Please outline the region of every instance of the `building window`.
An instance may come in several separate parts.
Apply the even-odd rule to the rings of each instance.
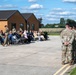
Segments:
[[[16,30],[16,23],[11,23],[11,31],[14,27]]]
[[[32,24],[32,30],[35,30],[35,26],[36,25]]]
[[[30,24],[27,24],[27,30],[30,31]]]
[[[20,27],[23,31],[24,29],[24,24],[20,24]]]

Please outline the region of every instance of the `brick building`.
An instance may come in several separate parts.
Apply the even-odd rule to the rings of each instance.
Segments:
[[[39,29],[39,21],[38,20],[33,13],[22,13],[22,14],[25,19],[26,21],[27,19],[27,27],[26,25],[27,30],[33,30],[38,31]]]
[[[15,30],[19,30],[20,26],[23,30],[26,29],[27,22],[26,21],[19,11],[17,10],[4,10],[0,11],[0,30],[6,31],[5,30],[4,26],[7,25],[8,26],[10,30],[14,27],[17,29]]]

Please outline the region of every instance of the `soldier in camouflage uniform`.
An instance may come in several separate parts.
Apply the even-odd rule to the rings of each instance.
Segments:
[[[74,39],[73,46],[72,57],[75,63],[76,63],[76,25],[73,26],[74,35]]]
[[[65,63],[69,63],[71,66],[72,62],[72,52],[73,48],[72,50],[72,45],[74,38],[74,34],[72,28],[73,27],[69,24],[66,24],[66,29],[62,31],[60,37],[61,35],[62,47],[62,62],[63,66]]]
[[[7,45],[9,45],[9,41],[8,37],[9,29],[7,25],[5,25],[5,37],[4,42],[4,46]]]

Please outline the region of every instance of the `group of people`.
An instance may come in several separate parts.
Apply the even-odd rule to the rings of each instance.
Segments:
[[[0,32],[0,42],[3,46],[17,43],[30,43],[32,41],[39,40],[40,41],[47,40],[47,33],[45,33],[40,31],[36,32],[38,31],[31,31],[33,30],[29,31],[25,30],[24,31],[20,28],[17,32],[15,28],[14,28],[11,30],[9,30],[8,26],[5,26],[5,31],[4,33],[1,29]]]
[[[74,65],[72,64],[76,63],[76,25],[73,25],[69,23],[66,23],[66,27],[65,25],[66,28],[61,32],[60,37],[61,35],[62,48],[62,63],[63,65],[67,64]]]

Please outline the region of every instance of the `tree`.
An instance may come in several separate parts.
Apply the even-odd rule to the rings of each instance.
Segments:
[[[60,18],[60,22],[59,27],[64,28],[65,26],[65,22],[64,18]]]
[[[39,28],[43,27],[42,26],[42,17],[40,18],[38,18],[39,24]]]

